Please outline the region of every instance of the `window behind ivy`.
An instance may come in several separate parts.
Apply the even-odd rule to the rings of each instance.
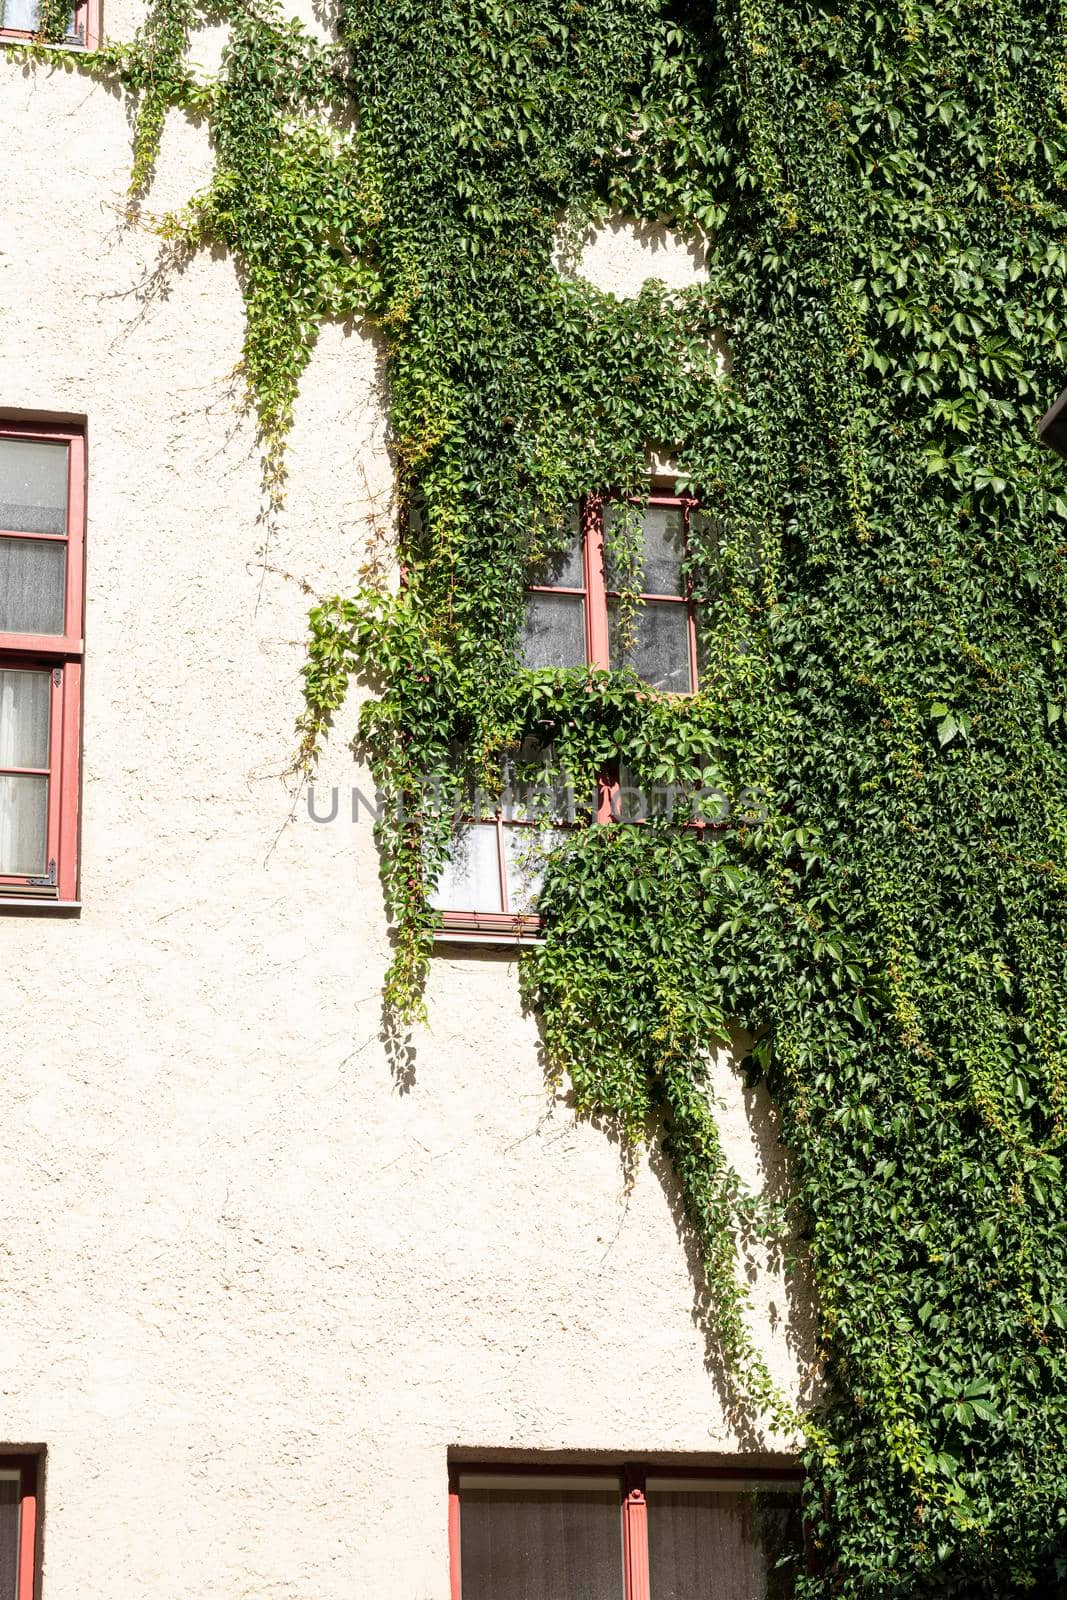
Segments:
[[[689,538],[700,510],[694,498],[653,493],[646,502],[587,497],[570,521],[566,546],[537,564],[530,577],[522,642],[523,664],[530,668],[593,666],[607,671],[630,667],[653,689],[678,694],[692,694],[699,686],[697,619],[687,561]]]

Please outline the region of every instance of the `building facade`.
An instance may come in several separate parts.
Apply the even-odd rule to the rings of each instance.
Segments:
[[[381,986],[390,951],[366,798],[374,786],[351,752],[360,691],[333,728],[311,807],[290,778],[309,595],[354,592],[369,543],[396,521],[379,346],[372,332],[327,324],[302,384],[291,441],[288,500],[280,519],[264,518],[254,420],[240,409],[241,297],[232,261],[201,253],[180,273],[160,274],[156,236],[124,216],[130,153],[128,107],[107,85],[11,54],[0,61],[0,128],[6,153],[0,207],[0,439],[14,480],[28,460],[46,527],[3,530],[84,549],[84,609],[68,570],[66,633],[13,621],[6,641],[8,866],[44,851],[37,891],[0,894],[6,1107],[3,1130],[0,1494],[8,1540],[0,1575],[16,1600],[341,1600],[440,1600],[550,1593],[499,1575],[488,1547],[554,1549],[544,1507],[572,1495],[571,1539],[610,1575],[559,1568],[566,1594],[599,1596],[619,1560],[630,1595],[642,1594],[642,1539],[687,1507],[788,1485],[792,1442],[738,1428],[705,1322],[699,1271],[668,1166],[651,1147],[628,1188],[617,1145],[545,1086],[535,1020],[520,1011],[513,949],[441,942],[431,963],[427,1023],[399,1061],[382,1033]],[[765,1269],[753,1289],[762,1340],[775,1375],[794,1396],[811,1387],[811,1329],[782,1272]],[[784,1179],[772,1111],[761,1091],[746,1091],[725,1053],[715,1068],[735,1163],[756,1186]],[[599,239],[586,267],[616,293],[695,267],[685,243],[619,228]],[[205,129],[172,114],[146,210],[177,206],[208,179],[212,157]],[[59,672],[44,755],[29,751],[13,697]],[[131,37],[142,15],[135,0],[114,0],[102,22],[106,38]],[[707,1593],[755,1600],[768,1583],[735,1576]],[[679,1565],[662,1555],[663,1593],[696,1596]],[[51,784],[43,812],[17,810],[34,782]],[[0,572],[14,607],[20,545]],[[222,42],[215,30],[201,41],[208,67]]]

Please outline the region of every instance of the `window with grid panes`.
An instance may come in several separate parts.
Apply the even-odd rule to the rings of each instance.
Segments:
[[[802,1554],[799,1474],[765,1469],[685,1471],[632,1463],[619,1470],[453,1468],[451,1481],[450,1532],[453,1600],[680,1600],[788,1600]]]
[[[545,559],[527,587],[521,657],[528,668],[595,666],[607,670],[631,667],[656,691],[683,694],[695,693],[699,683],[696,612],[685,562],[690,527],[700,508],[694,498],[653,491],[647,502],[621,502],[598,496],[586,497],[571,517],[571,538],[563,551]],[[506,802],[463,818],[456,831],[451,858],[431,896],[441,938],[535,938],[541,927],[535,904],[545,852],[560,836],[561,827],[575,825],[574,796],[540,821]],[[622,581],[611,552],[612,519],[628,514],[640,520],[643,586],[634,622],[625,637],[619,618]],[[619,815],[620,773],[604,773],[588,814],[598,822],[639,819]]]
[[[585,498],[572,520],[572,538],[565,551],[545,560],[529,582],[522,642],[522,661],[528,668],[577,667],[586,665],[606,670],[630,667],[655,691],[679,694],[693,694],[699,687],[697,615],[685,562],[690,527],[700,508],[694,498],[652,492],[646,504],[593,496]],[[611,551],[613,524],[623,516],[638,517],[640,524],[642,587],[631,628],[622,627],[620,603],[623,580]]]
[[[77,895],[77,872],[85,491],[85,438],[80,428],[0,422],[0,902],[75,902]]]

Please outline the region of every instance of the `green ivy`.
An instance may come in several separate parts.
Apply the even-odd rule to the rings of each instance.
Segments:
[[[339,44],[323,46],[263,0],[156,0],[141,36],[89,62],[138,96],[132,193],[144,190],[169,107],[208,119],[217,155],[212,187],[160,226],[177,251],[221,243],[234,254],[248,308],[244,363],[276,498],[296,389],[323,318],[363,318],[385,341],[407,583],[325,601],[313,611],[302,735],[309,768],[355,672],[385,686],[363,714],[363,737],[391,809],[380,835],[386,900],[397,930],[388,996],[399,1017],[418,1015],[433,926],[425,896],[448,851],[450,802],[533,733],[585,793],[604,764],[625,755],[639,782],[692,786],[713,770],[738,819],[707,842],[666,822],[578,830],[550,861],[542,902],[549,933],[521,970],[554,1069],[569,1074],[580,1110],[667,1145],[707,1267],[707,1307],[745,1407],[803,1438],[809,1560],[795,1580],[798,1596],[877,1600],[1062,1594],[1067,1570],[1067,1208],[1064,1200],[1067,878],[1067,498],[1062,467],[1035,446],[1035,420],[1066,380],[1065,12],[1033,0],[844,0],[837,10],[801,0],[342,0]],[[514,652],[529,562],[564,541],[566,512],[586,493],[641,490],[650,442],[676,459],[710,511],[691,556],[703,604],[705,688],[689,700],[658,700],[625,673],[523,672]],[[829,1399],[801,1418],[774,1387],[750,1325],[740,1254],[748,1238],[791,1228],[800,1240],[818,1292]],[[673,295],[655,282],[624,302],[556,270],[554,247],[614,209],[707,236],[708,281]],[[757,1040],[746,1070],[775,1096],[795,1177],[787,1217],[747,1193],[721,1151],[707,1052],[735,1023]],[[198,83],[186,64],[193,29],[223,19],[232,31],[218,80]],[[729,338],[729,375],[715,361],[717,331]]]

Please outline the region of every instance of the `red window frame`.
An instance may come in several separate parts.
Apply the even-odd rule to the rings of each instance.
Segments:
[[[67,46],[95,49],[100,46],[100,11],[99,0],[74,0],[72,7],[72,29],[62,43]],[[0,27],[0,43],[26,42],[31,43],[40,41],[40,34],[34,31]]]
[[[52,676],[49,763],[46,769],[3,768],[3,772],[49,777],[49,788],[44,872],[32,875],[0,874],[0,905],[47,903],[76,904],[78,888],[78,839],[80,779],[80,734],[83,640],[86,445],[83,427],[0,421],[0,438],[68,444],[67,535],[61,536],[0,528],[0,537],[56,541],[63,537],[67,547],[64,631],[62,635],[0,633],[0,667],[46,671]]]
[[[459,943],[467,942],[484,943],[500,940],[509,943],[520,939],[527,942],[538,937],[542,928],[542,919],[535,913],[510,910],[505,831],[510,828],[538,828],[538,823],[515,819],[506,819],[499,809],[492,818],[462,818],[464,828],[492,828],[495,833],[496,857],[502,912],[443,910],[436,911],[437,922],[436,937]]]
[[[668,494],[654,489],[647,498],[597,494],[584,497],[579,504],[583,586],[527,584],[526,594],[568,595],[584,601],[586,649],[586,666],[611,671],[609,604],[619,593],[607,588],[605,568],[605,511],[612,503],[682,509],[687,540],[691,513],[701,507],[697,496]],[[502,912],[437,911],[435,934],[436,939],[453,943],[526,942],[539,937],[544,923],[537,914],[509,911],[504,829],[535,824],[505,817],[498,811],[493,818],[464,817],[468,827],[496,827]],[[683,606],[687,609],[690,695],[699,691],[699,670],[696,611],[689,577],[683,595],[667,595],[643,590],[640,599]],[[605,825],[616,819],[618,780],[614,774],[603,774],[598,786],[594,821]]]
[[[568,595],[585,600],[586,665],[601,670],[611,670],[609,603],[619,598],[619,592],[607,587],[605,564],[605,512],[613,504],[627,504],[640,508],[680,509],[683,513],[686,542],[692,513],[701,509],[697,496],[667,494],[653,489],[647,498],[595,494],[583,497],[579,510],[584,587],[544,584],[526,584],[526,594]],[[699,668],[696,611],[691,578],[687,577],[683,595],[641,591],[640,600],[682,606],[687,610],[690,683],[689,695],[699,692]]]
[[[0,1471],[19,1473],[19,1520],[17,1566],[16,1600],[35,1600],[37,1579],[39,1531],[38,1498],[38,1457],[0,1454]]]
[[[547,1487],[554,1478],[616,1478],[619,1484],[624,1591],[623,1600],[650,1600],[651,1592],[646,1485],[648,1478],[684,1479],[694,1482],[744,1482],[756,1488],[761,1484],[795,1485],[799,1494],[804,1472],[792,1464],[753,1467],[727,1464],[714,1467],[692,1467],[679,1462],[656,1464],[632,1461],[620,1466],[589,1462],[560,1465],[500,1464],[475,1461],[455,1461],[449,1463],[448,1500],[448,1528],[451,1600],[462,1600],[461,1533],[461,1479],[467,1475],[505,1480],[518,1476],[543,1479]]]
[[[436,910],[435,938],[453,943],[528,943],[539,938],[543,930],[543,919],[535,912],[526,912],[509,909],[508,866],[505,843],[506,832],[512,828],[558,833],[580,825],[569,821],[507,818],[500,809],[491,817],[463,817],[460,822],[465,829],[490,828],[495,829],[497,869],[499,876],[502,912],[445,910]],[[609,822],[612,790],[602,782],[598,787],[596,821]]]

